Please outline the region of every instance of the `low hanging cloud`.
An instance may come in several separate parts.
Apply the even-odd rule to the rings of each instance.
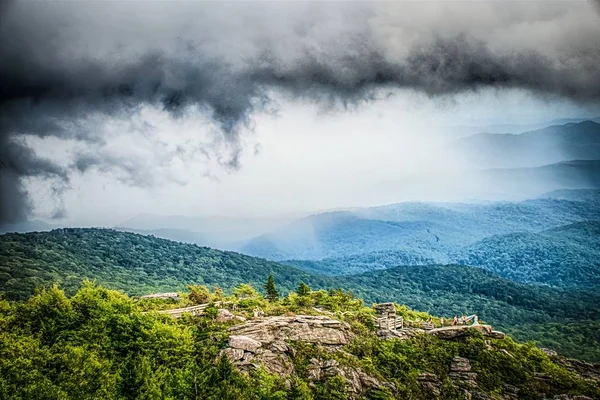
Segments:
[[[118,171],[121,180],[137,185],[151,185],[149,166],[99,151],[105,139],[88,121],[90,115],[111,118],[127,118],[148,105],[164,111],[177,119],[192,111],[204,113],[212,122],[214,133],[234,150],[222,164],[227,168],[239,169],[240,133],[251,127],[252,115],[273,106],[272,95],[275,91],[294,100],[311,101],[326,107],[355,107],[393,90],[408,89],[434,97],[446,97],[487,88],[527,90],[541,97],[569,99],[581,103],[600,103],[600,17],[589,14],[595,4],[579,2],[545,7],[543,2],[491,4],[419,4],[337,4],[317,5],[236,3],[236,7],[202,3],[184,4],[178,12],[156,3],[41,3],[13,2],[0,8],[0,145],[0,224],[27,219],[32,205],[23,185],[27,177],[54,179],[56,195],[68,186],[70,174],[94,168],[107,173]],[[89,150],[60,165],[37,155],[21,139],[29,136],[57,138],[85,143]]]

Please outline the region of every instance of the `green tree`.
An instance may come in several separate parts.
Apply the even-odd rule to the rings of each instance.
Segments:
[[[210,302],[212,296],[209,290],[206,286],[202,285],[188,285],[189,293],[188,298],[191,303],[196,304],[204,304]]]
[[[301,282],[299,286],[298,285],[297,294],[300,296],[307,296],[311,293],[311,289],[308,285],[303,282]]]
[[[269,276],[265,285],[265,289],[267,294],[267,299],[272,302],[276,301],[279,297],[279,293],[275,285],[274,279],[272,275],[269,275]]]

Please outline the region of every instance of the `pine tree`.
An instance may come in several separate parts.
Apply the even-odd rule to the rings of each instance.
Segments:
[[[297,294],[300,296],[307,296],[310,294],[311,290],[311,289],[308,285],[303,282],[301,282],[297,290]]]
[[[265,287],[267,295],[267,299],[272,302],[277,300],[279,298],[279,294],[277,289],[275,285],[274,279],[271,274],[270,276],[269,274]]]

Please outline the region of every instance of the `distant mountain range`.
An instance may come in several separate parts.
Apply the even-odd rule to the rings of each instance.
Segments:
[[[458,126],[446,126],[442,128],[443,132],[448,136],[456,138],[459,137],[464,137],[481,133],[504,134],[510,133],[517,134],[528,131],[537,130],[556,125],[564,125],[570,123],[577,123],[587,121],[591,121],[600,123],[600,117],[586,118],[560,118],[536,123],[522,124],[512,124],[508,123],[479,126],[470,126],[466,125]]]
[[[600,357],[597,351],[598,340],[593,333],[600,320],[599,295],[591,291],[577,291],[516,283],[479,268],[453,265],[446,266],[436,265],[392,268],[353,276],[330,277],[311,274],[289,266],[232,252],[226,252],[135,234],[105,229],[74,229],[70,228],[37,233],[0,235],[0,289],[8,299],[26,299],[39,285],[46,286],[58,281],[68,293],[73,293],[85,278],[92,279],[106,287],[120,289],[134,295],[182,289],[188,284],[202,284],[221,287],[229,292],[238,284],[250,282],[261,291],[268,275],[273,275],[278,288],[284,293],[295,289],[300,282],[306,282],[314,289],[344,288],[363,296],[367,302],[395,301],[439,316],[475,312],[484,320],[510,332],[514,330],[518,338],[538,340],[541,345],[548,343],[558,350],[564,349],[572,355],[593,359]],[[556,333],[547,341],[547,324],[558,324],[564,328],[574,324],[579,330],[577,335]]]
[[[562,191],[549,193],[548,197],[518,202],[501,202],[485,204],[445,203],[406,203],[334,213],[318,214],[295,222],[270,234],[261,236],[248,242],[238,250],[245,253],[280,261],[314,273],[333,275],[348,275],[403,265],[417,265],[457,263],[483,267],[515,281],[560,286],[593,287],[600,283],[600,209],[597,205],[600,199],[600,191]],[[551,199],[556,196],[567,197],[578,200]]]
[[[530,197],[539,195],[541,193],[563,189],[600,189],[600,160],[572,160],[559,162],[554,164],[535,167],[511,168],[494,168],[471,173],[468,178],[486,188],[487,192],[500,193],[510,193],[517,195]]]
[[[534,167],[574,160],[600,160],[600,122],[585,121],[551,126],[518,134],[480,133],[451,142],[450,149],[456,152],[458,157],[482,168],[517,168]]]
[[[116,229],[135,233],[150,234],[158,237],[176,241],[226,249],[233,248],[237,243],[278,228],[298,218],[305,214],[294,214],[260,218],[228,217],[200,217],[176,215],[139,214],[118,225]]]

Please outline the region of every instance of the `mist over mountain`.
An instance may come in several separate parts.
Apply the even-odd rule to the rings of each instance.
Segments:
[[[452,148],[467,161],[485,168],[513,168],[534,167],[574,160],[600,160],[600,123],[588,120],[582,122],[551,126],[536,130],[516,134],[482,133],[459,139],[451,144]]]
[[[541,129],[557,125],[563,125],[571,123],[578,123],[586,121],[590,121],[600,123],[600,117],[595,117],[591,118],[561,118],[538,122],[536,123],[525,123],[521,124],[509,123],[502,123],[490,125],[474,126],[446,126],[442,128],[449,135],[449,139],[456,138],[453,140],[458,140],[472,136],[476,136],[480,134],[518,134]]]
[[[117,229],[127,231],[149,234],[167,239],[222,248],[228,248],[234,246],[239,242],[278,228],[298,218],[296,214],[267,217],[257,217],[253,218],[247,217],[200,217],[177,215],[139,214],[117,225]]]
[[[386,206],[365,208],[346,212],[319,214],[300,220],[269,234],[251,240],[238,249],[245,253],[277,260],[299,259],[316,260],[325,258],[350,256],[385,250],[419,251],[425,257],[444,262],[448,254],[460,247],[471,244],[488,236],[516,232],[536,232],[575,222],[590,220],[600,220],[600,209],[585,203],[551,199],[535,199],[518,202],[494,202],[487,204],[447,203],[402,203]]]

